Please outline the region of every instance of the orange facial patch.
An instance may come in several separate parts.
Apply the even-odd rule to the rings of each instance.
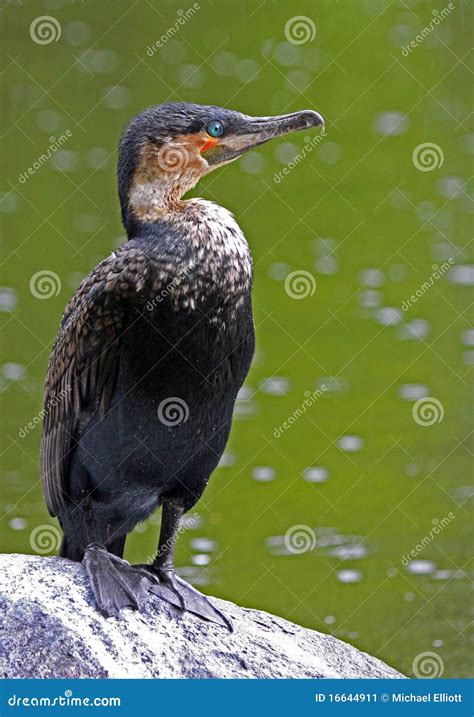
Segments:
[[[208,150],[213,148],[218,144],[219,140],[216,138],[209,137],[207,140],[200,149],[200,153],[203,153]]]

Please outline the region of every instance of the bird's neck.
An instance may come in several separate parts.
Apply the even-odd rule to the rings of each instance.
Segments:
[[[185,204],[181,197],[195,185],[200,177],[190,173],[186,175],[173,177],[169,175],[165,177],[158,176],[138,178],[134,181],[129,191],[127,213],[132,220],[130,224],[138,225],[149,224],[159,221],[168,215],[181,212]]]

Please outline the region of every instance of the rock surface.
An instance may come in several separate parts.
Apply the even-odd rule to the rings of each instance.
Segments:
[[[0,673],[2,677],[58,678],[399,678],[404,676],[382,662],[331,636],[303,628],[267,613],[240,607],[232,603],[215,599],[215,603],[230,617],[234,626],[234,633],[178,610],[151,596],[140,614],[126,609],[119,618],[104,619],[97,611],[82,566],[64,559],[22,555],[0,555]]]

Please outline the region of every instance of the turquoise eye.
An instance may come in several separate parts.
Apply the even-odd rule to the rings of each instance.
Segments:
[[[224,126],[220,121],[216,120],[210,122],[207,126],[206,130],[208,134],[212,137],[218,137],[222,135],[224,131]]]

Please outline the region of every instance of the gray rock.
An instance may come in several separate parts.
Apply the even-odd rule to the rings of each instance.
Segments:
[[[331,636],[306,629],[264,612],[240,607],[232,603],[215,599],[215,603],[230,617],[234,626],[234,633],[178,610],[151,596],[141,613],[125,610],[119,618],[106,619],[97,612],[82,566],[64,559],[22,555],[0,555],[0,673],[3,677],[60,678],[399,678],[404,676],[382,662]]]

